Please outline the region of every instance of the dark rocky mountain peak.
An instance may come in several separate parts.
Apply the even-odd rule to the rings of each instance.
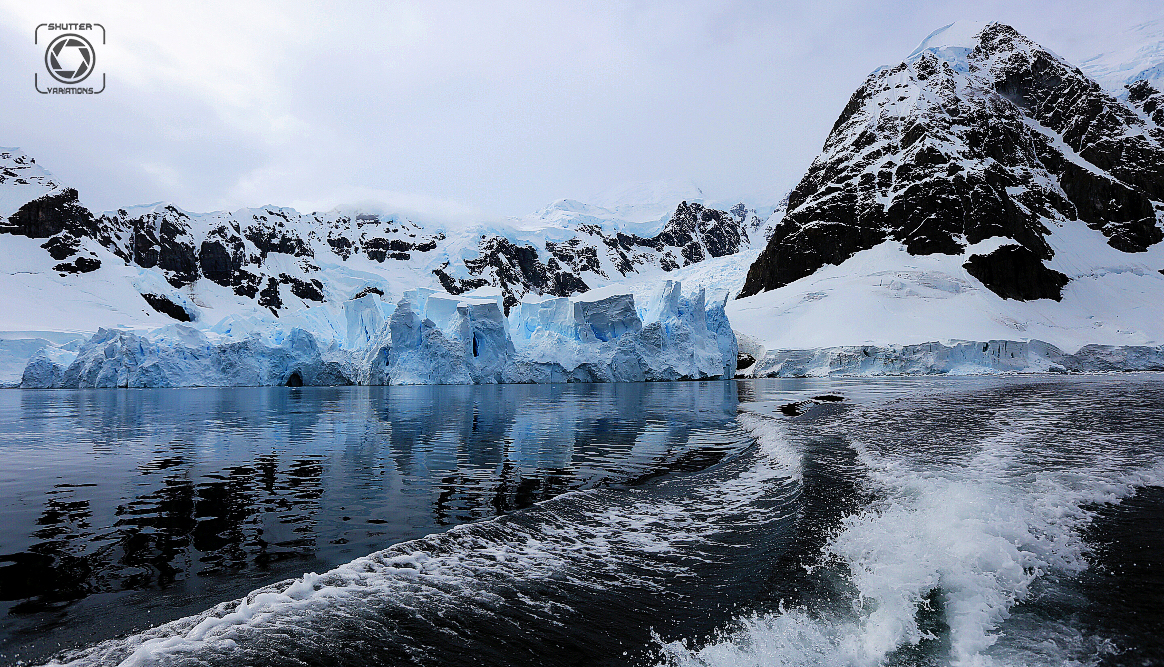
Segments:
[[[1083,223],[1103,233],[1111,247],[1128,253],[1141,252],[1164,239],[1160,221],[1164,198],[1164,143],[1150,115],[1159,107],[1158,93],[1140,88],[1130,91],[1128,104],[1107,93],[1075,67],[1005,25],[994,23],[977,30],[967,42],[947,43],[939,30],[902,64],[877,70],[856,90],[838,118],[820,154],[789,196],[787,212],[748,274],[740,298],[781,287],[886,241],[898,241],[912,254],[962,255],[970,245],[998,236],[1008,242],[980,259],[970,258],[965,268],[988,288],[1007,299],[1058,298],[1066,277],[1044,266],[1056,254],[1047,240],[1056,225]],[[1003,271],[1002,265],[1021,260],[1022,266]]]

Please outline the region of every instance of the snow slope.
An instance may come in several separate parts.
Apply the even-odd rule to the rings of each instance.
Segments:
[[[980,284],[962,266],[970,256],[1003,242],[995,238],[967,248],[963,255],[910,255],[900,243],[890,241],[858,253],[838,266],[827,266],[810,276],[780,288],[728,303],[727,312],[736,330],[761,342],[767,349],[804,349],[851,345],[911,344],[939,341],[1041,340],[1071,353],[1088,344],[1127,345],[1164,345],[1164,277],[1157,267],[1164,267],[1164,248],[1158,246],[1143,254],[1122,253],[1111,248],[1098,231],[1065,225],[1050,236],[1057,255],[1048,265],[1071,277],[1059,302],[1048,299],[1025,301],[1002,298]]]
[[[1112,40],[1112,49],[1086,59],[1078,64],[1085,73],[1111,93],[1126,95],[1125,86],[1139,80],[1145,80],[1158,90],[1164,90],[1164,17],[1133,26]]]

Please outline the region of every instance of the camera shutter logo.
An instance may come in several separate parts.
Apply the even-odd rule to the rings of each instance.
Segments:
[[[68,33],[59,36],[52,40],[45,51],[45,64],[50,74],[58,81],[64,84],[76,84],[86,79],[93,70],[95,63],[95,54],[92,44],[85,38],[75,33]]]

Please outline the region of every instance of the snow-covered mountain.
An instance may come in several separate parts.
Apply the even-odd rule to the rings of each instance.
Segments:
[[[32,158],[14,149],[0,149],[0,234],[0,251],[13,255],[3,278],[13,290],[40,294],[41,309],[12,308],[0,330],[72,328],[76,330],[154,322],[152,311],[180,321],[211,320],[261,307],[276,317],[347,299],[369,286],[390,297],[416,287],[440,288],[457,295],[486,285],[502,289],[506,311],[527,295],[570,296],[641,274],[663,274],[678,268],[740,251],[749,243],[749,224],[756,228],[758,217],[742,205],[725,212],[687,201],[673,201],[668,213],[653,218],[629,220],[615,210],[563,199],[528,217],[458,229],[418,223],[402,216],[377,211],[345,210],[306,214],[274,206],[197,215],[167,203],[132,207],[94,214],[79,203],[77,192],[53,180]],[[79,294],[109,316],[103,317],[70,298]]]
[[[772,349],[901,344],[959,340],[1043,340],[1072,352],[1089,343],[1159,346],[1164,340],[1164,128],[1136,92],[1120,100],[1069,63],[1004,24],[951,25],[930,34],[902,64],[876,69],[845,105],[820,154],[789,196],[787,210],[727,311],[735,328]],[[1148,98],[1160,92],[1140,79]]]
[[[471,299],[499,292],[500,318],[522,302],[595,293],[589,303],[624,291],[614,287],[626,280],[640,281],[644,300],[675,271],[747,249],[750,231],[763,226],[756,212],[741,204],[728,211],[680,200],[662,209],[666,187],[640,206],[629,203],[634,193],[623,193],[616,210],[565,199],[523,218],[459,228],[420,222],[384,211],[344,209],[308,214],[277,206],[198,214],[164,203],[94,213],[82,205],[77,192],[56,180],[30,157],[15,149],[0,150],[0,310],[0,382],[16,382],[27,360],[42,345],[78,344],[100,328],[122,327],[142,333],[176,322],[187,322],[205,334],[243,335],[266,330],[268,339],[262,349],[274,353],[294,328],[305,330],[320,349],[348,344],[350,301],[373,294],[382,312],[382,326],[404,294],[412,293],[417,311],[426,315],[418,289]],[[184,346],[189,334],[166,338]],[[569,307],[564,321],[580,321]]]

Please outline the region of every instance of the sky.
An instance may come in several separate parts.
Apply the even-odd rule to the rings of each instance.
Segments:
[[[95,211],[166,200],[193,212],[276,204],[311,211],[362,203],[449,220],[477,221],[528,214],[562,198],[602,203],[626,184],[661,181],[697,184],[709,200],[772,204],[795,183],[818,152],[848,97],[878,65],[900,63],[929,32],[956,20],[1003,21],[1074,63],[1111,47],[1129,26],[1164,16],[1160,0],[916,2],[480,2],[164,2],[36,2],[0,0],[0,146],[18,146],[66,183]],[[103,23],[108,39],[94,48],[107,87],[101,95],[41,95],[34,90],[34,73],[44,79],[44,41],[33,44],[34,28],[45,21]]]

